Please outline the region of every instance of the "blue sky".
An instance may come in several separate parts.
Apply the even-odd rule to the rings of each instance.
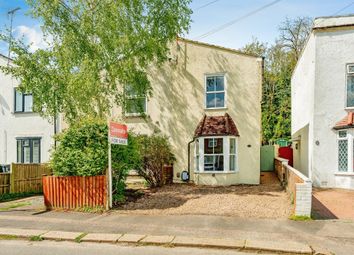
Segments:
[[[293,18],[300,16],[306,16],[315,17],[332,15],[336,13],[339,15],[354,14],[354,0],[281,0],[280,2],[238,22],[227,28],[211,35],[199,40],[206,42],[232,48],[239,48],[252,40],[252,37],[256,37],[261,41],[272,43],[278,35],[278,26],[284,21],[286,17]],[[263,6],[272,2],[272,0],[193,0],[191,7],[194,11],[192,18],[193,22],[189,34],[184,36],[190,39],[198,39],[199,36],[219,26],[243,16]],[[0,30],[2,31],[11,24],[6,11],[19,7],[22,9],[15,14],[13,27],[15,36],[24,36],[25,40],[33,43],[32,50],[45,46],[40,30],[40,22],[25,15],[28,9],[24,0],[0,0]],[[7,45],[0,43],[0,53],[7,54]],[[353,5],[342,11],[338,13],[338,11],[351,4]],[[208,3],[212,4],[200,8]]]

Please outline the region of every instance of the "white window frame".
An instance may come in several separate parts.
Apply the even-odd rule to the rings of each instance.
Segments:
[[[141,116],[145,114],[147,114],[148,109],[148,105],[147,96],[145,95],[126,95],[126,92],[124,92],[125,100],[143,99],[145,99],[145,111],[143,112],[136,112],[128,113],[126,110],[126,105],[124,105],[124,115],[127,117]]]
[[[346,64],[346,68],[345,83],[346,84],[345,89],[345,109],[354,109],[354,106],[348,106],[348,76],[354,76],[354,72],[350,72],[349,69],[350,67],[354,66],[354,63],[348,63],[350,64]]]
[[[234,136],[204,136],[198,138],[199,148],[195,142],[195,159],[194,163],[195,167],[195,172],[197,173],[216,174],[235,173],[239,171],[238,156],[238,137]],[[223,154],[222,154],[224,158],[224,170],[222,171],[205,171],[204,166],[204,156],[210,154],[205,154],[204,151],[204,147],[205,139],[210,139],[212,138],[223,138]],[[235,139],[236,152],[235,163],[235,170],[230,170],[230,164],[229,166],[230,158],[230,141],[231,137]],[[196,166],[196,161],[198,155],[199,157],[199,170]],[[215,155],[219,155],[217,154],[212,154]],[[196,154],[199,153],[199,155]]]
[[[336,173],[338,174],[342,174],[353,173],[354,171],[353,167],[354,167],[353,163],[354,159],[354,134],[353,130],[343,129],[337,131],[337,171]],[[339,144],[338,142],[341,140],[347,140],[348,147],[347,150],[347,161],[348,159],[347,166],[348,167],[347,171],[339,171],[339,157],[338,153],[339,149]],[[343,131],[346,131],[347,134],[346,137],[341,137],[340,138],[339,133]]]
[[[214,73],[212,74],[205,74],[204,77],[204,92],[205,90],[204,98],[204,102],[205,110],[209,110],[226,109],[227,107],[227,84],[226,73]],[[224,90],[222,91],[207,91],[207,78],[210,77],[215,77],[218,76],[222,76],[224,79]],[[207,107],[207,94],[223,93],[221,92],[223,92],[224,94],[224,106],[222,107]]]

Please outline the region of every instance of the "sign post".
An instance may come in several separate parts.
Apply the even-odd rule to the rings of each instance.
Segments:
[[[111,144],[115,144],[126,145],[128,144],[128,135],[127,126],[125,125],[113,122],[109,122],[108,143],[108,190],[109,196],[107,209],[112,208],[112,170],[111,151]]]

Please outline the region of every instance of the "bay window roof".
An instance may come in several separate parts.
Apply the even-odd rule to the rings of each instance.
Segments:
[[[354,113],[352,112],[348,112],[347,116],[346,116],[338,122],[337,122],[333,128],[336,130],[351,128],[354,128]]]
[[[209,136],[225,136],[229,135],[234,136],[239,136],[239,133],[237,128],[236,125],[233,120],[229,115],[226,112],[224,116],[210,116],[204,115],[197,127],[194,134],[194,137]]]

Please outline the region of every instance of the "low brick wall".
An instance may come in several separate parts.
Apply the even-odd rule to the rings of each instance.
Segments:
[[[294,214],[298,216],[311,216],[312,191],[312,183],[310,179],[294,168],[288,165],[288,160],[282,158],[276,157],[275,160],[275,170],[277,174],[279,179],[285,187],[287,191],[290,195],[294,205]]]

